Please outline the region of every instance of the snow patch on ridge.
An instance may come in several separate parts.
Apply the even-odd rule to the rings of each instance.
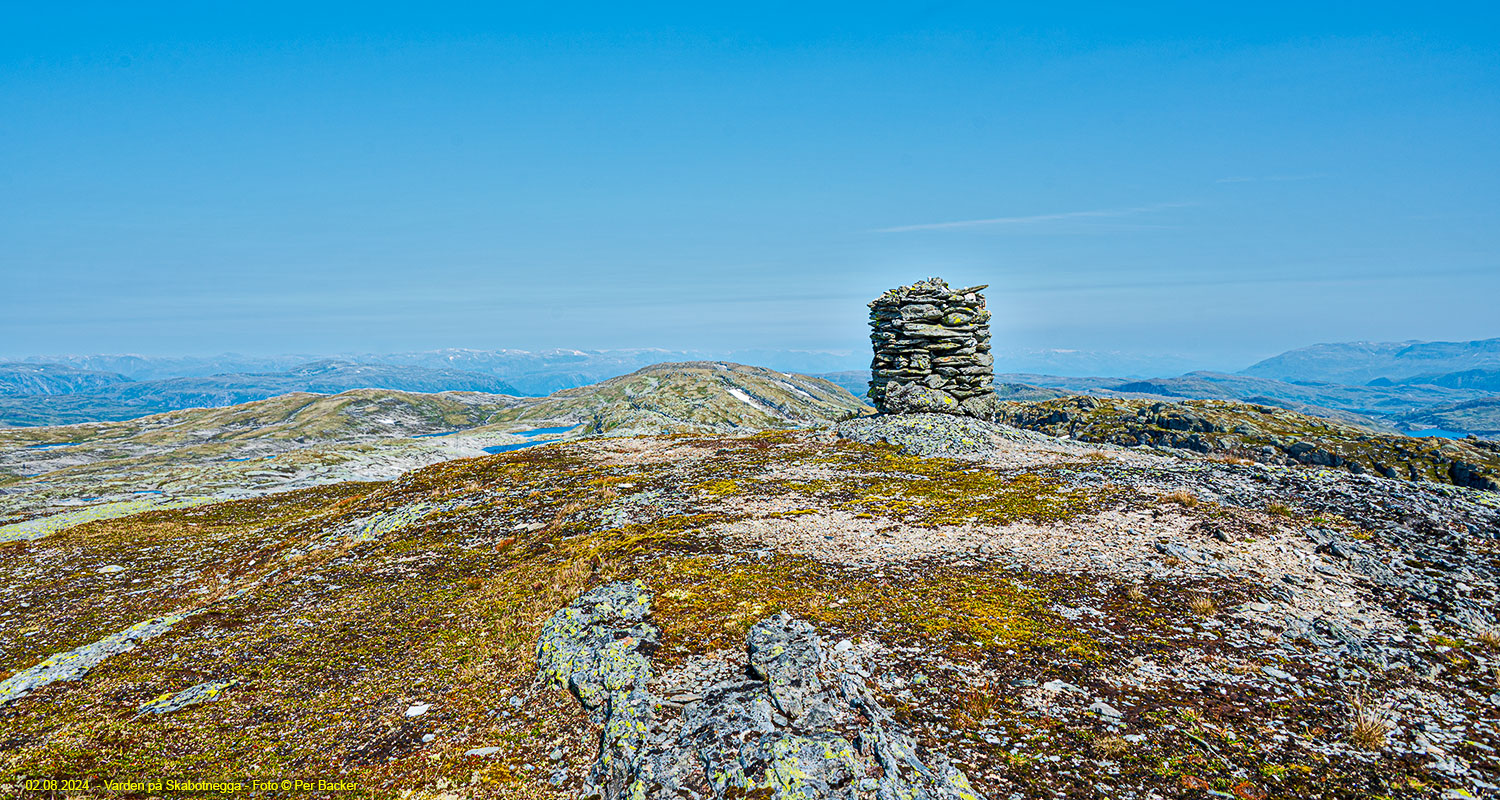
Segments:
[[[761,401],[757,400],[742,390],[736,387],[729,387],[728,391],[730,394],[756,410],[773,417],[782,418],[781,414]]]

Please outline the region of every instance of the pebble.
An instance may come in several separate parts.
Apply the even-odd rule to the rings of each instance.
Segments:
[[[1113,718],[1118,719],[1123,717],[1123,713],[1117,709],[1105,702],[1101,700],[1089,705],[1088,710],[1103,717]]]

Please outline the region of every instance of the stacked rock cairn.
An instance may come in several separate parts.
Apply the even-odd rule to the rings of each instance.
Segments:
[[[953,290],[940,278],[929,279],[888,291],[869,304],[874,354],[868,396],[880,413],[946,413],[991,418],[997,402],[993,392],[993,358],[990,351],[989,315],[981,292],[985,285]]]

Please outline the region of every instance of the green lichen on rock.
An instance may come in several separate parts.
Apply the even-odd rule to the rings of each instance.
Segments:
[[[32,667],[20,671],[0,683],[0,707],[24,697],[34,691],[59,681],[71,681],[80,679],[92,669],[111,657],[134,649],[138,644],[159,636],[194,612],[184,611],[143,621],[91,643],[49,657]]]
[[[239,683],[239,679],[231,679],[227,681],[211,681],[198,684],[176,693],[165,693],[138,707],[138,714],[168,714],[190,706],[218,700],[225,690]]]

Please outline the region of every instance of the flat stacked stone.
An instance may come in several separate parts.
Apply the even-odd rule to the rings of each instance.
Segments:
[[[888,291],[869,304],[874,354],[868,396],[881,413],[937,412],[989,417],[993,412],[993,358],[990,351],[989,315],[981,292],[986,285],[951,290],[943,279],[932,278]]]

